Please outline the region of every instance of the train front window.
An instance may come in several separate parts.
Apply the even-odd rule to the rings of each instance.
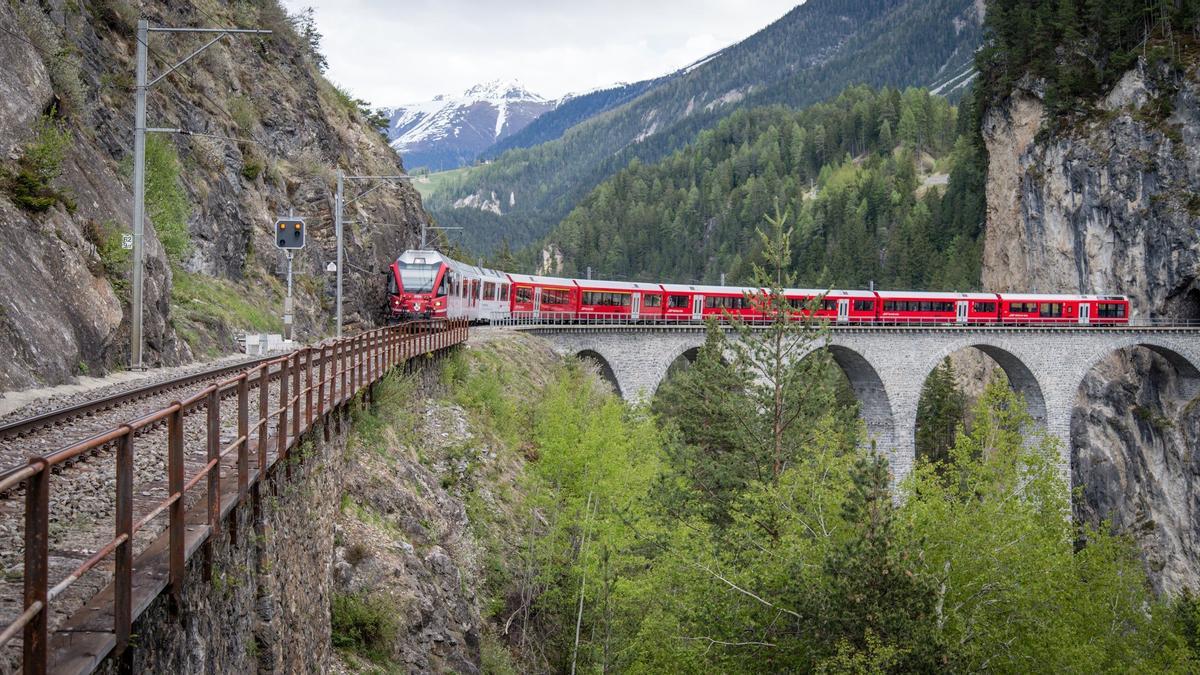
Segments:
[[[419,294],[430,293],[433,289],[439,266],[435,265],[398,263],[404,293]]]

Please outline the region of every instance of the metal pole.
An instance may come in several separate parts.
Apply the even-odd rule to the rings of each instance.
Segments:
[[[337,189],[335,199],[336,269],[336,337],[341,339],[343,327],[343,189],[343,172],[338,168],[337,175]]]
[[[285,338],[290,341],[293,337],[293,266],[294,252],[288,249],[287,254],[287,294],[285,302],[283,318],[285,333]]]
[[[144,369],[143,354],[143,303],[144,281],[144,191],[147,60],[148,21],[143,19],[138,21],[136,53],[136,66],[133,193],[132,218],[133,246],[133,283],[130,324],[131,353],[130,358],[131,370],[138,371]]]
[[[423,222],[421,225],[421,232],[420,249],[425,251],[427,244],[427,224]]]

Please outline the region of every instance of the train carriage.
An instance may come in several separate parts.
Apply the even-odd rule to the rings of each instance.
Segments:
[[[747,287],[669,284],[661,284],[665,296],[664,321],[698,321],[713,318],[721,319],[727,315],[749,320],[760,317],[747,294],[762,293],[762,289]]]
[[[897,324],[956,324],[960,325],[990,323],[997,323],[999,310],[999,300],[996,294],[986,293],[918,292],[912,291],[877,291],[875,295],[879,298],[880,306],[877,319],[880,323]]]
[[[1031,326],[1046,325],[1107,325],[1128,323],[1129,313],[1129,301],[1123,296],[1005,293],[1000,295],[1000,309],[999,320],[1002,324]]]
[[[579,288],[572,279],[534,275],[508,274],[512,287],[509,308],[512,318],[521,320],[566,321],[575,319],[579,301]]]
[[[579,291],[577,310],[577,318],[582,321],[612,320],[657,321],[663,318],[663,291],[661,286],[655,284],[632,282],[583,280],[576,279],[575,283]]]
[[[809,315],[811,305],[818,297],[821,300],[813,312],[816,318],[838,323],[872,323],[876,317],[878,303],[876,294],[870,291],[848,290],[784,289],[784,295],[797,314],[797,318]]]

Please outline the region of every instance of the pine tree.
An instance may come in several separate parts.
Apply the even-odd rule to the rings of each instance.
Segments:
[[[965,397],[958,388],[956,374],[948,356],[929,376],[918,405],[916,440],[916,452],[918,457],[930,462],[948,463],[951,449],[954,445],[957,431],[965,419],[966,407]]]
[[[889,487],[889,475],[886,459],[873,452],[857,460],[853,474],[853,487],[842,508],[842,521],[851,528],[848,539],[826,558],[824,571],[829,584],[828,594],[813,616],[820,635],[819,643],[828,649],[847,642],[854,651],[875,653],[885,650],[892,656],[891,672],[938,672],[948,667],[949,653],[937,625],[937,587],[934,579],[925,571],[920,551],[907,549],[894,532],[896,510]]]

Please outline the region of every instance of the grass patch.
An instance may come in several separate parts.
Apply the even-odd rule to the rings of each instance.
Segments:
[[[357,594],[346,594],[334,593],[331,602],[332,643],[335,648],[367,659],[376,663],[387,663],[398,626],[395,617],[396,609],[382,597]]]
[[[266,295],[248,293],[244,285],[202,274],[192,273],[176,268],[173,273],[171,301],[176,331],[193,349],[215,354],[219,351],[215,342],[206,345],[205,339],[223,326],[233,329],[241,329],[253,332],[282,333],[281,305],[274,302],[274,292]]]
[[[412,182],[413,186],[416,188],[423,198],[427,199],[432,195],[448,184],[457,182],[463,178],[466,173],[470,171],[471,167],[462,167],[460,168],[446,171],[424,174]]]

